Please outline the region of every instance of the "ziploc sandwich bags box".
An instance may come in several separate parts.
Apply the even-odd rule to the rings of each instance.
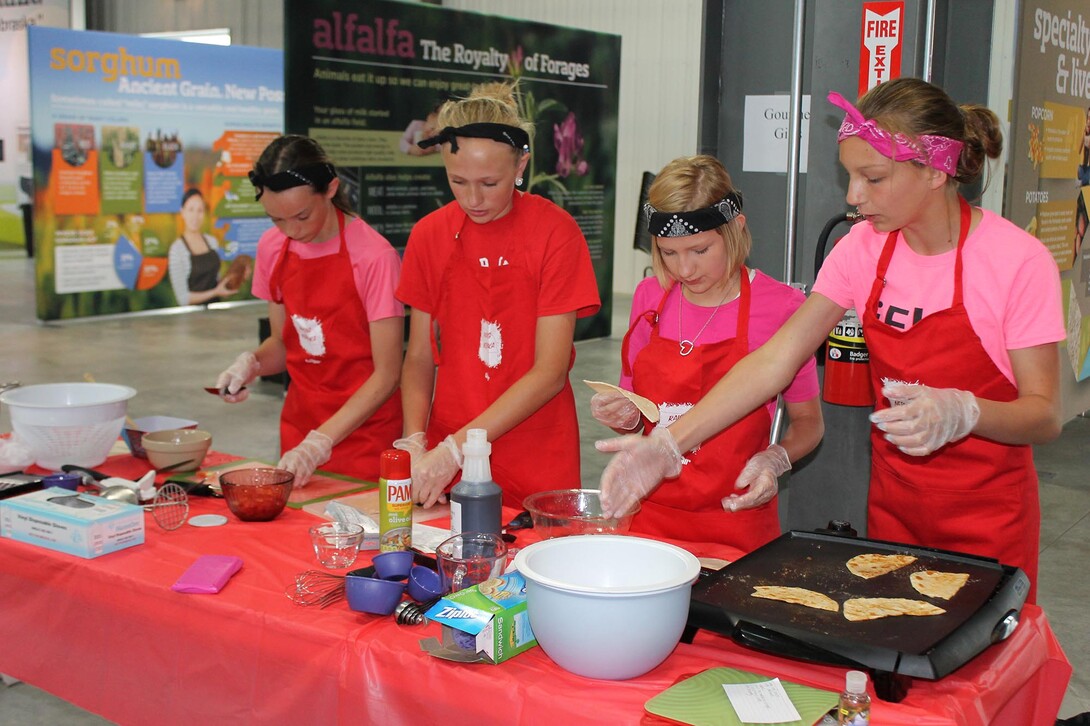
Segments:
[[[0,536],[89,559],[143,543],[145,538],[145,519],[142,507],[126,503],[73,492],[59,487],[52,487],[22,495],[0,500]]]
[[[521,573],[513,572],[445,596],[426,612],[427,618],[455,629],[472,637],[472,645],[462,649],[490,663],[500,663],[535,646],[537,642],[531,629],[527,612],[525,581]],[[426,648],[439,657],[448,657],[449,653],[443,653],[436,649]],[[463,638],[454,637],[455,644],[463,645]],[[449,659],[468,660],[455,657]]]

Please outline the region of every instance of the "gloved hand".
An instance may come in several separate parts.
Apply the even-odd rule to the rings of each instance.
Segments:
[[[922,385],[897,382],[884,385],[881,393],[894,405],[870,415],[870,421],[885,433],[885,439],[910,456],[925,456],[947,444],[967,436],[979,420],[980,408],[973,393],[952,388],[940,389]]]
[[[426,453],[427,449],[427,441],[425,432],[421,431],[413,434],[407,437],[397,439],[392,443],[393,448],[409,452],[410,453],[411,461],[415,461]]]
[[[608,464],[601,477],[601,496],[603,516],[612,517],[626,513],[639,501],[652,492],[663,479],[677,477],[682,471],[683,458],[676,442],[666,427],[655,427],[649,436],[631,435],[596,442],[596,449],[605,452],[618,452]]]
[[[592,416],[600,422],[610,428],[627,431],[632,431],[636,428],[640,421],[641,414],[637,406],[622,394],[614,392],[596,393],[592,396],[590,403]]]
[[[446,503],[446,498],[443,491],[462,467],[463,457],[453,436],[448,436],[438,445],[420,457],[413,457],[411,470],[414,501],[426,507],[436,503]]]
[[[749,489],[743,494],[733,493],[722,500],[723,509],[733,512],[744,509],[754,508],[769,502],[778,492],[778,476],[791,469],[791,462],[785,449],[777,444],[772,444],[765,450],[754,454],[745,464],[735,483],[735,490]]]
[[[306,485],[317,467],[327,462],[332,455],[333,441],[329,436],[316,430],[311,430],[300,444],[283,454],[277,466],[282,469],[290,471],[295,475],[293,486],[299,488]]]
[[[235,403],[244,401],[249,395],[249,390],[239,390],[256,379],[260,371],[260,363],[252,352],[248,351],[240,354],[232,364],[217,377],[216,387],[220,390],[221,397],[228,402]]]

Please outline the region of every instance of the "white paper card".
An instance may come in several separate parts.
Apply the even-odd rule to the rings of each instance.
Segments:
[[[780,680],[777,678],[766,682],[739,684],[722,684],[726,694],[740,721],[747,723],[781,723],[801,720],[800,715],[781,684]]]

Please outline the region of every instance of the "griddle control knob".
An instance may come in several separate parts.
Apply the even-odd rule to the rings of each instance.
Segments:
[[[1013,633],[1017,626],[1019,621],[1019,612],[1012,610],[1007,612],[994,628],[991,635],[991,641],[993,644],[1006,639]]]

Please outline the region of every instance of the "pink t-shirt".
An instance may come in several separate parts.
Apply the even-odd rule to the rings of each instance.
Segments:
[[[994,213],[983,209],[983,219],[967,238],[963,250],[963,297],[969,319],[990,358],[1009,381],[1015,383],[1008,351],[1061,341],[1065,336],[1058,269],[1051,254],[1040,241]],[[952,301],[956,250],[933,256],[918,255],[899,237],[886,276],[886,284],[880,295],[878,314],[882,321],[899,329],[907,329],[927,315],[949,308]],[[878,262],[887,234],[875,232],[868,221],[856,224],[832,249],[821,268],[813,290],[845,308],[855,308],[861,315],[870,294]]]
[[[359,218],[351,218],[345,225],[345,236],[358,296],[363,304],[369,321],[404,316],[404,307],[396,298],[394,294],[400,275],[401,261],[397,252],[383,236]],[[270,276],[281,255],[285,243],[289,239],[274,226],[265,232],[259,240],[251,292],[257,297],[271,301],[274,297],[270,288]],[[305,259],[312,259],[339,253],[339,237],[335,236],[325,241],[305,243],[290,239],[290,251]],[[316,280],[314,285],[320,285],[322,281]]]
[[[751,270],[751,286],[749,344],[751,352],[769,339],[805,300],[803,293],[772,278],[759,270]],[[733,338],[736,334],[739,302],[736,298],[722,306],[695,342],[699,344],[717,342]],[[812,356],[800,369],[783,394],[784,400],[791,403],[807,401],[816,397],[819,391],[816,370],[816,361]],[[649,277],[639,283],[634,293],[629,328],[647,311],[656,310],[664,293],[656,277]],[[659,334],[666,339],[678,340],[678,306],[681,296],[675,293],[667,299],[659,320]],[[689,338],[697,333],[713,309],[684,301],[682,310],[684,330]],[[640,323],[629,338],[629,366],[633,364],[636,357],[649,343],[651,331],[648,323]],[[624,375],[623,369],[619,386],[632,391],[632,377]],[[770,417],[775,412],[775,401],[768,403]]]

